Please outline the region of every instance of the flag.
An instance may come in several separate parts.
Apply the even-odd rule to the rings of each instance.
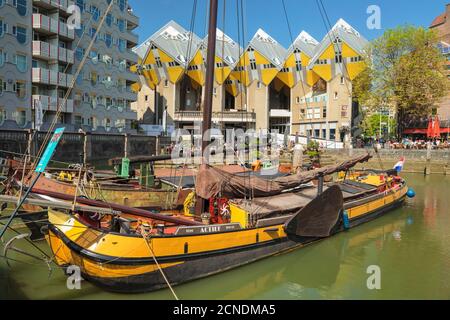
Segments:
[[[401,172],[403,169],[405,163],[405,159],[406,158],[402,157],[401,156],[400,161],[398,161],[395,165],[393,169],[397,171],[397,172]]]

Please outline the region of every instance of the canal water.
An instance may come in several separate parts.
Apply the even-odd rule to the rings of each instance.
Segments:
[[[175,287],[175,291],[181,299],[340,299],[450,299],[450,178],[438,175],[425,177],[421,175],[404,175],[417,194],[416,198],[407,200],[405,206],[371,222],[308,247],[286,254],[274,257],[214,276]],[[163,290],[151,293],[135,295],[115,294],[104,292],[86,282],[81,282],[81,290],[68,290],[63,272],[55,267],[50,270],[44,263],[11,252],[7,255],[20,261],[10,261],[10,267],[0,257],[0,299],[16,298],[27,299],[174,299],[169,290]],[[380,271],[380,289],[369,289],[367,283],[370,276],[367,271],[374,266]],[[26,249],[28,245],[23,244],[20,240],[13,245]],[[39,243],[40,247],[47,250],[46,243]]]

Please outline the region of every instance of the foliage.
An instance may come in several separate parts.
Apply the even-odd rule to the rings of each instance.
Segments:
[[[381,126],[382,131],[387,130],[387,124],[389,127],[389,131],[391,134],[394,133],[396,126],[396,120],[387,115],[373,114],[372,115],[365,117],[361,125],[365,137],[375,137],[380,136],[380,116],[381,118],[382,128]],[[381,136],[383,136],[383,132],[381,132]]]
[[[400,117],[399,122],[404,120],[403,115],[424,116],[430,115],[433,107],[447,94],[449,88],[447,79],[444,71],[445,59],[437,48],[438,39],[434,31],[410,26],[401,26],[394,29],[388,30],[379,38],[373,41],[367,49],[365,60],[368,67],[354,80],[354,91],[355,99],[362,105],[372,111],[376,111],[381,106],[390,108]]]
[[[320,146],[318,142],[316,141],[311,140],[308,144],[306,149],[306,153],[312,162],[319,162],[320,160],[320,152],[319,150]]]

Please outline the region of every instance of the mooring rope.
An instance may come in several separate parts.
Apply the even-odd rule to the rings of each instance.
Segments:
[[[148,234],[147,235],[143,229],[141,232],[141,234],[149,250],[156,265],[164,279],[168,287],[175,298],[176,300],[180,300],[179,299],[174,290],[172,286],[166,276],[163,270],[159,264],[153,250],[150,245],[149,242],[150,238]]]

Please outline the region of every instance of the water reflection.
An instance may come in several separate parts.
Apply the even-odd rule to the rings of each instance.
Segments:
[[[448,188],[450,177],[410,175],[406,178],[417,194],[416,198],[407,202],[403,208],[394,211],[381,218],[316,244],[289,253],[274,257],[214,276],[182,285],[174,288],[181,299],[230,299],[234,300],[253,299],[450,299],[450,236],[448,231],[450,227],[450,220]],[[57,299],[169,299],[173,298],[168,290],[136,295],[121,295],[104,292],[86,282],[82,282],[82,290],[69,291],[66,287],[66,278],[60,270],[53,270],[49,278],[48,270],[45,265],[38,266],[14,263],[12,270],[6,267],[4,261],[0,261],[0,298]],[[382,273],[381,290],[368,290],[366,283],[368,277],[367,268],[373,265],[379,266]]]

